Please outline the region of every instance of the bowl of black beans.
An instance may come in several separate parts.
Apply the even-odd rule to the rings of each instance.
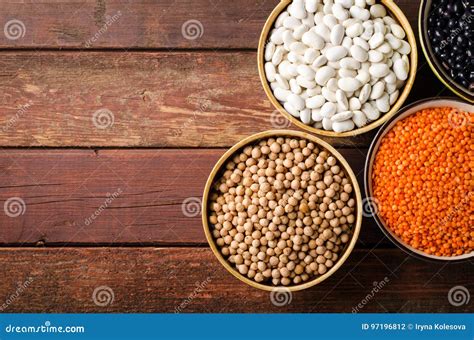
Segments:
[[[421,45],[426,58],[430,66],[438,78],[453,92],[472,103],[474,98],[474,0],[421,0],[419,16],[419,30]]]

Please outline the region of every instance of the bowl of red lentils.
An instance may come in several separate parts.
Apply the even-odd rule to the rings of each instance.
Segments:
[[[228,150],[215,165],[208,179],[203,193],[202,218],[206,238],[216,258],[234,276],[252,287],[269,291],[280,289],[296,291],[308,288],[327,279],[345,262],[355,245],[360,231],[362,220],[362,202],[361,193],[355,176],[349,165],[340,153],[319,138],[303,132],[286,130],[273,130],[256,134],[241,141]]]
[[[371,213],[386,236],[402,249],[415,256],[434,260],[449,261],[463,260],[474,257],[474,178],[472,172],[474,165],[474,106],[458,99],[446,98],[435,98],[420,101],[404,107],[397,116],[387,121],[377,134],[369,150],[365,168],[365,191],[367,196],[363,204],[364,212]]]

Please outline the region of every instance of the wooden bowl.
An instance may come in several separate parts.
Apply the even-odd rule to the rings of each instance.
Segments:
[[[438,79],[455,94],[471,103],[474,103],[474,92],[470,91],[459,84],[452,79],[441,64],[439,60],[435,55],[431,47],[431,43],[428,36],[427,29],[427,23],[432,1],[430,0],[422,0],[420,4],[418,22],[420,44],[426,59],[430,67]]]
[[[266,94],[273,106],[295,125],[309,132],[321,135],[333,137],[346,137],[358,135],[369,131],[379,126],[394,116],[403,104],[412,88],[416,75],[418,55],[415,36],[408,20],[398,6],[391,0],[383,0],[379,1],[391,13],[393,18],[398,21],[405,31],[408,42],[411,46],[410,61],[410,69],[409,76],[403,89],[398,99],[392,106],[390,110],[378,119],[363,127],[340,133],[315,128],[302,122],[298,119],[289,114],[275,97],[266,78],[264,66],[264,54],[265,46],[268,40],[268,36],[279,14],[285,10],[292,0],[282,0],[271,13],[266,22],[261,33],[258,46],[258,67],[260,79]]]
[[[366,197],[370,198],[374,197],[372,183],[372,170],[374,161],[381,142],[383,138],[394,126],[397,122],[423,109],[439,107],[454,107],[467,112],[474,112],[474,106],[454,98],[428,98],[411,104],[403,108],[397,116],[392,118],[384,124],[377,134],[371,145],[366,159],[364,179],[365,185],[365,191]],[[454,261],[465,260],[474,257],[474,252],[453,257],[430,255],[407,244],[389,228],[384,220],[378,213],[378,209],[371,204],[364,205],[364,211],[372,214],[376,222],[384,234],[397,246],[404,251],[413,256],[418,258],[439,261]]]
[[[340,153],[327,143],[314,136],[304,132],[288,130],[271,130],[252,135],[242,140],[231,148],[221,157],[212,170],[204,189],[202,205],[202,222],[207,240],[214,254],[222,265],[234,276],[243,282],[253,287],[267,291],[273,291],[279,289],[294,291],[303,290],[322,282],[329,277],[345,262],[355,245],[361,228],[362,218],[362,203],[361,192],[355,175],[347,162]],[[209,225],[209,210],[208,205],[209,195],[213,184],[221,173],[222,168],[235,153],[250,144],[254,144],[261,139],[271,138],[269,137],[295,137],[309,140],[317,145],[321,148],[326,150],[337,159],[350,179],[354,189],[354,197],[356,201],[356,218],[355,225],[352,230],[351,240],[346,245],[342,251],[339,258],[332,268],[324,274],[310,281],[298,285],[286,286],[276,286],[258,283],[242,275],[224,258],[216,244]]]

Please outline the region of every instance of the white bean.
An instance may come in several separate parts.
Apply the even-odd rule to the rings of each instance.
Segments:
[[[372,87],[371,93],[369,98],[372,100],[375,100],[381,97],[384,93],[385,87],[385,83],[382,81],[377,81]]]
[[[386,16],[386,10],[384,6],[380,4],[375,4],[370,7],[370,13],[372,17],[376,18],[380,18]]]
[[[277,99],[283,102],[286,102],[288,97],[291,93],[290,91],[277,87],[274,91],[274,94]]]
[[[342,111],[344,112],[340,112],[331,117],[331,120],[334,122],[339,122],[344,121],[353,117],[353,112],[349,111]]]
[[[295,108],[288,102],[285,102],[283,106],[284,106],[285,110],[293,116],[299,118],[300,116],[300,112]]]
[[[324,66],[319,69],[318,70],[316,73],[315,79],[317,83],[318,84],[322,86],[326,85],[327,81],[331,78],[335,76],[336,73],[334,69],[328,66]]]
[[[360,110],[361,106],[361,104],[358,98],[354,97],[351,97],[349,101],[349,108],[351,111]]]
[[[323,128],[326,130],[330,130],[328,131],[332,130],[332,122],[330,118],[323,118],[322,122]]]
[[[395,90],[394,92],[390,94],[389,99],[389,103],[391,107],[397,100],[399,96],[399,90]]]
[[[275,66],[279,64],[282,60],[284,53],[284,49],[282,46],[278,46],[276,49],[274,55],[273,53],[272,61],[271,61]]]
[[[375,108],[368,102],[364,103],[361,110],[366,116],[369,120],[374,121],[380,117],[380,112]]]
[[[305,108],[305,101],[298,95],[294,94],[290,94],[287,98],[287,100],[295,109],[299,111]]]
[[[356,70],[360,68],[360,62],[355,59],[351,57],[347,57],[340,60],[340,66],[343,68],[351,69],[352,70]]]
[[[312,64],[313,69],[314,68],[318,68],[324,65],[329,61],[327,59],[324,55],[320,55],[320,56],[316,58]]]
[[[300,111],[300,120],[305,124],[309,124],[311,121],[311,110],[308,108],[305,109]]]
[[[372,76],[376,78],[380,78],[384,77],[388,74],[390,70],[388,66],[386,64],[380,63],[374,63],[376,64],[372,64],[369,69],[369,72]]]
[[[326,101],[324,97],[321,95],[317,95],[306,99],[306,107],[313,109],[316,109],[321,108]]]
[[[369,98],[371,91],[371,85],[369,84],[365,84],[361,90],[359,96],[359,100],[361,104],[367,103],[366,102]]]
[[[363,32],[364,29],[360,23],[355,23],[351,25],[346,29],[346,35],[352,38],[360,36]],[[357,8],[359,7],[354,7]]]
[[[352,45],[350,49],[350,53],[353,58],[359,62],[364,62],[368,60],[368,53],[365,49],[358,45]]]
[[[350,9],[350,14],[355,18],[364,21],[368,20],[370,18],[370,14],[369,10],[356,6],[352,6]]]
[[[311,116],[313,121],[318,122],[322,121],[324,117],[322,116],[320,112],[322,110],[318,109],[312,109],[312,112]]]
[[[299,19],[302,19],[306,17],[306,12],[305,7],[304,0],[293,0],[292,4],[289,7],[288,11],[290,14],[292,16]]]
[[[297,19],[296,17],[290,16],[286,18],[285,18],[283,22],[283,27],[287,28],[285,29],[289,29],[293,30],[302,24],[301,20]]]
[[[362,83],[358,80],[355,78],[351,78],[348,77],[344,78],[340,78],[338,82],[339,88],[347,92],[352,92],[357,90],[361,87]]]
[[[336,99],[339,106],[344,110],[348,110],[349,106],[349,105],[345,92],[340,89],[339,88],[336,92]]]
[[[336,46],[341,44],[344,37],[344,27],[340,24],[338,24],[331,28],[330,39],[331,43]]]
[[[297,80],[298,78],[292,78],[294,79],[290,79],[289,83],[291,92],[298,95],[302,93],[302,89],[300,85],[299,85]],[[303,77],[299,77],[301,78],[305,79]]]
[[[323,87],[322,90],[322,94],[328,102],[336,103],[336,97],[335,92],[332,91],[326,87]]]
[[[270,61],[272,58],[273,54],[275,51],[275,44],[271,42],[269,42],[265,47],[265,53],[264,57],[265,61]]]
[[[333,14],[339,21],[343,21],[347,19],[349,16],[349,11],[343,8],[340,4],[337,3],[332,6],[332,10]]]
[[[389,95],[386,93],[385,92],[382,96],[375,101],[376,102],[376,106],[378,110],[384,113],[388,112],[390,109],[389,99]]]
[[[321,108],[321,115],[325,118],[330,118],[336,113],[336,109],[337,109],[335,104],[331,102],[326,102]]]
[[[346,48],[342,46],[335,46],[328,48],[325,53],[325,55],[329,62],[330,61],[338,61],[347,55],[347,51],[348,52]]]
[[[315,13],[317,9],[318,0],[306,0],[305,3],[305,7],[306,11],[311,13]]]
[[[302,35],[302,42],[307,45],[317,50],[321,50],[324,46],[324,39],[312,30],[310,30]]]
[[[384,57],[383,53],[380,52],[375,50],[370,50],[368,53],[368,61],[372,63],[378,63],[382,61]]]
[[[269,82],[271,82],[275,81],[276,70],[274,64],[270,62],[266,62],[264,68],[265,66],[265,71],[266,77]]]
[[[393,66],[393,70],[397,78],[398,79],[403,81],[407,79],[408,78],[409,66],[407,62],[402,58],[395,61]]]
[[[404,30],[400,25],[396,24],[391,24],[390,27],[391,31],[395,37],[396,37],[399,39],[404,39],[406,35]]]
[[[367,123],[367,118],[365,114],[361,111],[359,110],[355,110],[352,119],[356,126],[360,128],[366,125]]]
[[[354,129],[354,123],[351,119],[347,119],[349,120],[333,122],[332,125],[332,129],[336,132],[342,132],[349,131]]]
[[[376,32],[370,39],[368,42],[371,49],[374,49],[380,46],[384,41],[384,35],[380,32]]]

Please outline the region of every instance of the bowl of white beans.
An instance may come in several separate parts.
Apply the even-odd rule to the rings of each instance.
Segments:
[[[272,130],[250,136],[236,144],[221,157],[212,170],[204,190],[202,208],[202,218],[205,235],[214,255],[231,274],[243,282],[255,288],[270,291],[281,289],[292,291],[302,290],[322,282],[339,269],[349,256],[356,243],[362,224],[362,205],[361,192],[354,174],[346,160],[333,147],[309,133],[287,130]]]
[[[417,64],[416,40],[410,24],[403,13],[392,0],[282,0],[271,13],[263,28],[258,45],[258,66],[260,78],[265,92],[273,106],[297,126],[311,133],[334,137],[346,137],[365,133],[379,126],[396,114],[409,94],[415,79]]]

